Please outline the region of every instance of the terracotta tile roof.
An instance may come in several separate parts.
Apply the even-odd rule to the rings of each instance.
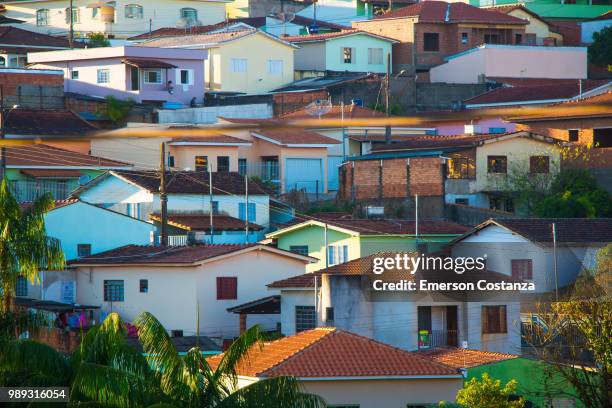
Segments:
[[[579,79],[561,79],[539,78],[520,78],[498,77],[487,77],[487,81],[491,81],[511,87],[530,86],[528,87],[537,86],[545,86],[549,85],[553,86],[562,85],[572,85],[578,83]],[[597,80],[595,81],[603,85],[607,82],[604,80]],[[587,80],[583,80],[584,83]]]
[[[216,135],[211,135],[200,137],[176,137],[172,139],[169,143],[171,145],[174,143],[187,143],[191,142],[196,143],[216,143],[239,144],[250,144],[251,142],[246,140],[231,136],[222,134]],[[191,129],[197,129],[195,126]],[[176,129],[171,127],[168,129]]]
[[[418,22],[439,23],[478,23],[476,22],[491,24],[509,24],[524,25],[528,23],[527,21],[508,15],[472,6],[465,3],[448,3],[441,1],[435,1],[423,1],[409,6],[396,9],[375,18],[382,19],[410,17],[418,17]]]
[[[561,102],[555,105],[565,105],[563,106],[572,105],[583,105],[585,106],[593,104],[612,104],[612,90],[604,93],[584,98],[572,100]]]
[[[108,169],[132,167],[126,163],[94,156],[87,155],[80,153],[42,144],[33,145],[15,146],[6,148],[7,166],[26,166],[49,167],[68,167],[95,168]]]
[[[417,252],[410,253],[396,252],[380,252],[325,268],[314,272],[296,276],[273,282],[267,285],[270,288],[313,288],[317,278],[317,286],[321,286],[321,274],[337,276],[357,277],[361,276],[374,280],[379,279],[397,281],[401,279],[415,281],[425,279],[430,282],[476,282],[483,279],[489,282],[521,282],[513,277],[489,270],[472,270],[464,274],[459,274],[451,270],[419,270],[412,274],[408,273],[404,270],[389,269],[380,275],[372,274],[374,258],[395,258],[398,254],[402,257],[406,254],[410,257],[418,256]],[[429,256],[435,256],[431,252]]]
[[[404,140],[396,142],[391,145],[386,145],[376,146],[372,148],[372,152],[395,150],[407,150],[436,149],[463,147],[471,147],[476,146],[487,140],[492,140],[511,133],[504,133],[502,134],[487,134],[465,135],[427,135],[407,137]]]
[[[344,117],[347,119],[364,119],[376,117],[385,117],[384,113],[354,104],[344,106]],[[290,119],[294,120],[301,119],[312,119],[315,117],[308,113],[305,108],[300,108],[298,110],[284,114],[279,117],[281,119]],[[334,104],[329,112],[320,117],[327,119],[336,118],[342,118],[342,107]]]
[[[255,28],[260,28],[266,24],[266,17],[250,17],[248,18],[243,18],[231,19],[210,25],[198,26],[188,28],[190,29],[173,27],[165,27],[154,30],[150,33],[145,33],[128,38],[131,41],[145,40],[154,38],[171,37],[190,35],[206,34],[212,31],[219,30],[236,23],[244,23]]]
[[[167,183],[167,193],[172,194],[207,194],[209,187],[209,176],[208,172],[185,171],[168,171],[166,175]],[[245,180],[243,176],[236,172],[212,172],[213,195],[245,195]],[[129,181],[153,193],[157,193],[159,190],[160,177],[158,172],[154,171],[148,171],[128,170],[126,171],[113,171],[112,173]],[[249,194],[256,195],[268,195],[271,193],[255,181],[249,181]]]
[[[360,30],[352,29],[336,32],[304,35],[288,36],[281,37],[286,41],[297,43],[304,42],[308,42],[323,41],[327,39],[343,37],[358,34],[363,34],[369,36],[373,36],[390,41],[396,43],[398,41],[391,38],[365,32]]]
[[[470,368],[482,365],[489,364],[516,358],[519,357],[516,355],[491,352],[471,349],[451,348],[434,348],[434,349],[419,351],[419,354],[431,360],[451,367],[456,369],[465,368]]]
[[[570,100],[548,105],[546,109],[534,115],[516,116],[505,118],[505,120],[516,122],[536,121],[546,121],[567,118],[588,118],[609,117],[612,105],[612,90],[604,93],[585,98]],[[569,108],[564,110],[556,109],[556,107]]]
[[[335,30],[343,30],[350,29],[350,27],[345,26],[326,21],[321,20],[317,20],[316,25],[320,28],[325,28]],[[311,26],[316,22],[313,19],[299,15],[295,15],[291,22],[293,24],[301,25],[307,27]]]
[[[50,210],[53,210],[71,205],[76,203],[80,201],[77,199],[67,199],[65,200],[55,200],[53,204],[53,208]],[[29,209],[32,205],[32,201],[27,201],[25,202],[21,202],[20,201],[19,206],[22,211]]]
[[[577,79],[574,83],[569,83],[549,85],[529,86],[499,87],[488,92],[463,101],[466,105],[471,105],[498,104],[505,103],[528,102],[553,100],[574,98],[580,94],[580,85]],[[591,90],[603,86],[611,81],[606,80],[582,80],[582,92],[587,92]]]
[[[66,38],[61,38],[26,30],[12,26],[0,26],[0,43],[4,45],[25,46],[47,47],[50,49],[69,49],[69,43]],[[48,51],[40,48],[32,48],[30,51],[35,52]],[[79,48],[84,45],[75,42],[75,47]]]
[[[21,169],[19,172],[29,177],[44,179],[58,179],[75,178],[79,178],[83,174],[80,170],[64,169]]]
[[[10,110],[5,119],[5,134],[41,136],[81,136],[99,130],[97,128],[73,112],[68,110],[41,110],[20,108]]]
[[[257,30],[242,30],[238,31],[231,31],[205,34],[185,35],[178,37],[168,37],[150,40],[148,40],[140,44],[141,46],[158,47],[168,47],[190,45],[215,46],[217,44],[238,39],[255,33]]]
[[[612,19],[612,10],[609,11],[598,16],[592,19],[591,21],[601,20],[605,20]]]
[[[322,135],[318,133],[311,131],[299,129],[286,130],[265,129],[261,130],[253,131],[250,133],[255,137],[261,136],[275,141],[283,145],[307,145],[340,144],[341,142],[336,139]]]
[[[607,243],[612,242],[612,218],[595,218],[591,219],[577,218],[515,218],[513,219],[494,219],[494,222],[499,224],[520,235],[534,242],[547,243],[552,243],[552,224],[555,223],[556,235],[556,239],[558,243],[585,243],[596,242]]]
[[[258,244],[201,244],[203,245],[169,247],[129,245],[118,248],[68,262],[72,265],[87,264],[93,265],[128,264],[191,264],[206,260],[231,253],[258,246]]]
[[[188,231],[210,231],[210,214],[168,214],[168,224],[175,227]],[[245,230],[245,221],[227,215],[219,214],[213,214],[213,227],[215,231],[228,231]],[[254,223],[249,222],[249,230],[258,231],[263,229],[263,227]],[[151,221],[161,222],[161,214],[152,214],[149,217]]]
[[[385,219],[381,220],[373,219],[343,219],[341,220],[329,220],[327,224],[347,229],[366,235],[406,234],[411,235],[415,233],[415,221],[410,219]],[[469,228],[451,221],[441,220],[419,220],[419,234],[427,235],[430,234],[462,234],[468,231]]]
[[[457,370],[423,357],[416,353],[406,351],[348,332],[334,328],[324,327],[306,331],[265,344],[260,348],[256,345],[251,348],[246,359],[238,365],[237,373],[242,376],[255,377],[266,377],[289,376],[299,378],[345,377],[427,376],[457,377]],[[218,355],[206,359],[213,368],[219,364],[223,355]]]
[[[525,7],[521,4],[506,4],[504,5],[498,5],[494,6],[484,7],[485,10],[490,11],[506,14],[508,14],[513,11],[518,10],[522,11],[543,22],[548,25],[548,22],[542,18],[536,13],[532,11]]]

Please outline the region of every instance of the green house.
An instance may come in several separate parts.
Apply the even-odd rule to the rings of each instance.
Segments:
[[[479,7],[486,7],[508,5],[521,4],[526,8],[544,18],[550,19],[571,20],[582,20],[591,19],[610,11],[612,4],[609,0],[575,0],[571,2],[564,0],[533,0],[529,2],[518,0],[469,0],[471,5]]]
[[[307,265],[307,272],[312,272],[333,265],[359,258],[379,252],[407,252],[414,251],[427,252],[439,250],[448,242],[468,231],[468,227],[445,220],[419,220],[418,226],[416,220],[374,219],[334,219],[332,220],[309,220],[286,227],[266,235],[267,239],[275,243],[278,248],[314,257],[320,261]]]

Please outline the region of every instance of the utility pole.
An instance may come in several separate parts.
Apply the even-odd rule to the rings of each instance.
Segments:
[[[249,240],[249,200],[248,181],[248,177],[245,173],[245,229],[246,241],[248,244]]]
[[[214,221],[213,216],[214,218],[213,203],[213,196],[212,171],[209,171],[209,193],[210,209],[209,214],[210,220],[210,243],[213,244],[214,230]]]
[[[559,293],[558,288],[557,265],[557,249],[556,228],[556,224],[552,222],[552,227],[553,249],[553,267],[554,271],[555,287],[555,300],[558,302]]]
[[[165,143],[162,142],[161,146],[160,165],[160,185],[159,189],[160,193],[161,213],[161,246],[168,246],[168,221],[167,202],[166,183],[165,174],[166,170],[165,159]]]
[[[386,117],[389,118],[390,116],[390,89],[391,59],[391,55],[389,52],[387,55],[386,68],[387,68],[385,84],[385,109]],[[388,123],[385,127],[385,143],[390,145],[391,141],[391,127]]]
[[[346,134],[344,126],[344,102],[342,99],[341,106],[341,120],[342,130],[343,156],[343,162],[346,161]]]
[[[69,45],[70,49],[74,49],[74,21],[73,4],[73,0],[70,0],[69,5]]]
[[[5,126],[4,119],[5,121],[4,106],[4,100],[3,85],[0,85],[0,144],[5,138]],[[6,150],[4,145],[0,145],[0,182],[5,177],[6,169]]]

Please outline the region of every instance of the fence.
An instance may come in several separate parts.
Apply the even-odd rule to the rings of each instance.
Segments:
[[[256,177],[268,185],[277,194],[280,190],[280,173],[278,161],[268,161],[247,163],[240,161],[238,170],[241,175],[247,175],[250,177]]]
[[[79,185],[78,181],[63,181],[50,180],[46,181],[11,181],[9,186],[12,193],[19,202],[27,202],[36,200],[39,197],[50,192],[54,200],[62,200],[67,199],[72,191],[76,189]]]

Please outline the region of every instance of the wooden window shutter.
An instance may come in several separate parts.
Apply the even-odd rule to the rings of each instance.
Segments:
[[[483,333],[487,333],[489,332],[489,328],[487,312],[487,308],[486,306],[482,306],[481,309],[481,313],[482,331]]]
[[[507,326],[506,315],[507,315],[506,311],[506,307],[505,305],[503,306],[499,306],[499,328],[499,332],[502,333],[507,333]]]
[[[223,299],[222,296],[223,292],[222,288],[223,278],[219,277],[216,278],[217,296],[217,300]]]

